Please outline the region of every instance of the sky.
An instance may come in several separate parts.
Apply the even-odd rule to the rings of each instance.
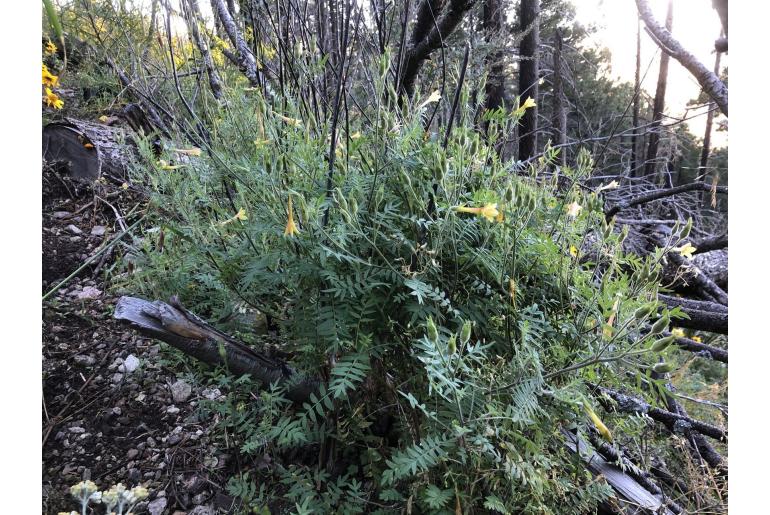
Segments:
[[[632,0],[572,0],[576,7],[578,21],[586,25],[593,23],[599,29],[589,40],[598,46],[607,47],[612,53],[612,75],[615,79],[634,82],[636,51],[636,2]],[[708,69],[713,69],[715,57],[712,43],[720,36],[721,24],[718,16],[711,6],[711,0],[674,0],[672,34],[686,49],[696,56]],[[696,98],[701,88],[692,75],[672,58],[670,62],[666,98],[666,114],[673,116],[683,116],[688,100]],[[660,53],[656,45],[642,28],[641,45],[641,69],[643,74],[651,59],[655,58],[642,85],[647,92],[654,96],[658,72]],[[668,0],[648,0],[659,22],[664,23]],[[706,115],[693,118],[687,123],[691,131],[699,137],[703,137]],[[712,146],[727,146],[727,133],[714,130],[712,134]],[[729,60],[727,53],[721,56],[721,68],[725,67]],[[689,114],[704,113],[704,109]],[[721,115],[714,120],[725,119]]]

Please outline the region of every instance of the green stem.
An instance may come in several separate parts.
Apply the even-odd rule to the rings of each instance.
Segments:
[[[42,297],[42,301],[44,301],[70,280],[77,275],[87,266],[91,263],[98,257],[112,247],[143,220],[147,216],[145,214],[124,231],[118,235],[107,245],[87,259],[82,265],[50,290]]]

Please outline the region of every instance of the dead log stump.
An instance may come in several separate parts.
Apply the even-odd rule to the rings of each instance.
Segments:
[[[43,128],[42,145],[43,158],[48,162],[55,163],[64,168],[73,179],[84,182],[92,182],[105,175],[122,180],[126,179],[126,172],[129,164],[138,154],[131,133],[122,128],[68,118],[62,121],[50,123]]]

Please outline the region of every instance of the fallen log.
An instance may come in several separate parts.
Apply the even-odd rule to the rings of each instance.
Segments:
[[[121,128],[70,118],[64,120],[50,123],[43,128],[42,141],[42,152],[44,160],[62,166],[73,179],[84,182],[93,182],[105,174],[122,179],[126,176],[127,167],[136,153],[136,147],[128,132]]]
[[[164,341],[196,359],[215,366],[225,366],[234,374],[239,375],[248,374],[267,385],[274,383],[286,388],[286,397],[298,404],[309,400],[311,393],[318,393],[319,381],[313,378],[302,376],[284,361],[260,352],[238,341],[214,328],[184,308],[176,297],[172,297],[169,303],[158,301],[151,302],[143,299],[124,296],[119,299],[115,311],[114,318],[128,323],[143,334]]]
[[[638,481],[615,464],[609,462],[591,448],[581,439],[570,431],[562,430],[568,448],[579,455],[588,470],[595,476],[601,475],[607,482],[619,495],[621,504],[620,509],[613,507],[607,507],[614,513],[653,513],[665,515],[674,515],[672,511],[668,508],[666,500],[661,496],[654,494],[641,485]],[[645,511],[637,511],[638,507]]]
[[[618,410],[625,413],[644,414],[654,420],[663,424],[673,432],[694,431],[698,433],[723,442],[727,442],[727,432],[720,428],[684,415],[652,406],[643,400],[605,387],[596,386],[597,390],[616,402]]]
[[[644,488],[655,496],[659,496],[666,501],[666,506],[673,512],[677,514],[682,513],[683,509],[679,505],[669,498],[665,497],[665,493],[652,479],[652,474],[643,470],[625,456],[624,451],[618,446],[609,444],[603,441],[598,437],[596,432],[591,432],[588,436],[591,444],[601,456],[612,463],[620,463],[623,470],[635,480]]]
[[[726,306],[712,302],[695,300],[659,294],[658,299],[663,302],[670,308],[681,307],[682,311],[688,315],[690,319],[677,319],[675,324],[680,327],[728,335],[728,312]]]
[[[692,352],[702,357],[707,357],[711,359],[725,363],[728,363],[728,351],[723,349],[704,344],[688,338],[682,337],[677,337],[674,342],[680,349]],[[660,335],[664,336],[668,336],[672,333],[665,331]]]

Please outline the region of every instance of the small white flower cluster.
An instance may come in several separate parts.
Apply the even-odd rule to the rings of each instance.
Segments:
[[[86,509],[90,501],[96,504],[103,503],[105,506],[105,513],[109,515],[125,515],[131,515],[131,510],[135,503],[148,497],[149,493],[147,489],[140,485],[128,490],[122,483],[112,486],[109,490],[99,491],[95,483],[90,481],[83,481],[71,487],[70,492],[73,497],[80,502],[82,509],[82,513],[86,513]],[[61,512],[57,515],[79,515],[74,511],[69,513],[65,512]]]

